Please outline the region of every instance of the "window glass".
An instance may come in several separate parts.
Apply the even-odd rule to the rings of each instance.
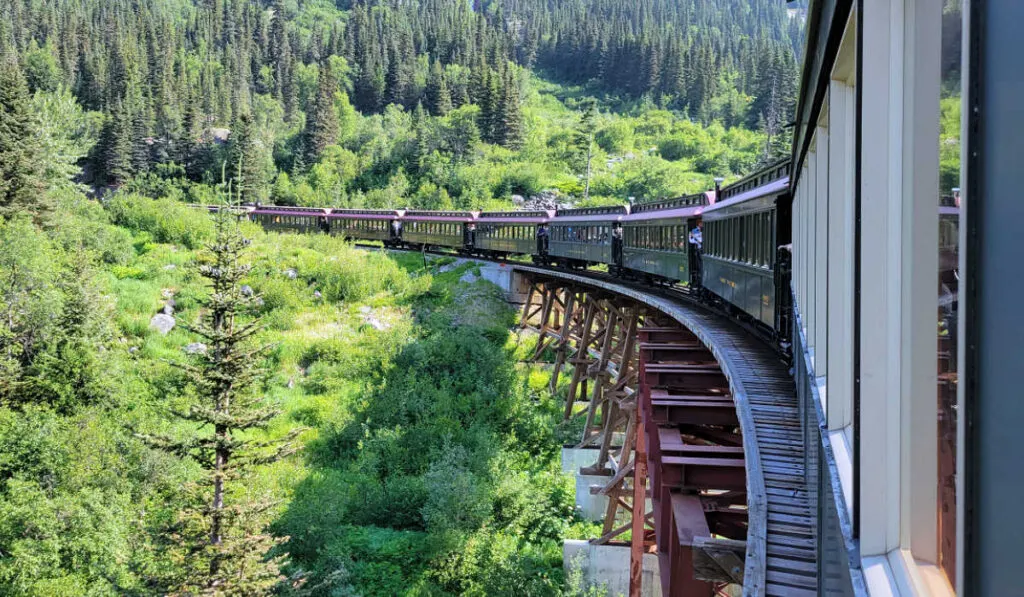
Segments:
[[[939,195],[938,199],[939,219],[938,249],[939,253],[938,331],[937,430],[938,469],[937,482],[938,550],[940,567],[952,585],[956,585],[956,521],[957,499],[956,491],[957,451],[957,386],[958,382],[957,355],[959,254],[959,222],[961,206],[960,182],[962,0],[945,0],[942,19],[941,63]]]

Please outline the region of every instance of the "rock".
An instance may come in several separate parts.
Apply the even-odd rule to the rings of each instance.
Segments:
[[[264,299],[261,297],[257,297],[254,301],[255,306],[258,307],[263,307],[265,303]]]
[[[154,316],[151,320],[150,327],[156,329],[160,334],[165,335],[169,333],[176,325],[176,321],[174,317],[165,313],[161,313]]]
[[[162,270],[167,271],[172,271],[176,269],[178,267],[174,264],[170,264],[163,266]]]
[[[243,285],[240,289],[241,294],[246,297],[252,297],[254,294],[254,290],[248,285]]]
[[[289,268],[284,272],[286,276],[288,279],[293,280],[297,279],[298,275],[298,273],[295,269]]]
[[[561,200],[561,196],[558,190],[546,190],[530,197],[521,205],[521,209],[533,211],[538,210],[554,210],[567,206]]]
[[[134,354],[138,352],[139,350],[140,349],[136,346],[130,346],[128,350],[129,354]]]
[[[526,198],[521,195],[513,194],[511,197],[511,201],[518,206],[523,204],[526,202]]]
[[[453,262],[446,264],[442,266],[438,269],[438,273],[446,273],[455,269],[465,263],[463,260],[457,260]]]
[[[381,331],[391,328],[391,326],[377,317],[373,312],[373,309],[368,306],[364,306],[359,309],[362,314],[363,323],[372,327],[376,330]]]
[[[474,283],[481,278],[473,271],[466,272],[460,279],[460,282],[467,283]]]
[[[193,355],[198,354],[206,354],[208,349],[207,345],[199,342],[195,342],[190,344],[183,348],[185,353]]]
[[[173,302],[167,302],[164,306],[160,312],[164,314],[170,316],[174,314],[174,306]]]
[[[163,299],[168,300],[172,299],[175,293],[176,292],[172,289],[162,289],[161,291],[161,295]]]
[[[314,291],[314,299],[318,300],[322,298],[322,293],[319,291]]]

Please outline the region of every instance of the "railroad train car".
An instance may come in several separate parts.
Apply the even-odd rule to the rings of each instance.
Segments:
[[[547,260],[569,267],[586,267],[592,265],[603,264],[613,266],[619,262],[621,249],[620,237],[623,218],[628,214],[628,206],[596,207],[558,210],[550,226]]]
[[[307,207],[259,206],[251,211],[251,221],[261,224],[265,229],[280,232],[298,232],[302,233],[315,232],[329,232],[328,217],[331,210]]]
[[[616,268],[626,272],[642,272],[649,279],[661,282],[673,282],[678,281],[692,284],[700,280],[694,277],[696,269],[696,256],[691,249],[689,234],[698,224],[701,213],[708,204],[707,195],[700,194],[632,205],[629,214],[622,218],[622,257]]]
[[[401,219],[401,237],[405,244],[419,248],[440,247],[458,250],[472,250],[477,212],[461,211],[432,211],[408,210]]]
[[[380,241],[389,244],[396,242],[401,237],[401,226],[400,219],[404,212],[396,210],[331,209],[328,218],[330,234],[353,240]]]
[[[541,255],[547,252],[547,232],[543,229],[555,216],[555,211],[512,211],[508,212],[482,212],[475,221],[476,227],[474,249],[478,254],[494,257],[509,255]]]
[[[789,294],[786,288],[776,288],[780,283],[776,275],[779,247],[789,244],[790,211],[788,162],[784,162],[753,175],[723,189],[714,205],[707,207],[702,214],[704,224],[702,260],[702,288],[769,328],[777,330],[781,313],[779,301]]]

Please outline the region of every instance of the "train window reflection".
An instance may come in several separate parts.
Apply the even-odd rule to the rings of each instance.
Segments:
[[[959,465],[957,461],[957,350],[959,255],[960,176],[962,6],[962,0],[945,0],[942,18],[940,116],[939,183],[940,195],[938,199],[939,219],[938,241],[939,263],[937,369],[937,436],[938,464],[937,479],[938,553],[940,567],[952,586],[956,585],[956,472]]]

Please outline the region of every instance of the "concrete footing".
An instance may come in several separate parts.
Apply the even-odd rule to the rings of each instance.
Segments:
[[[563,544],[563,565],[567,574],[577,567],[581,571],[583,580],[586,585],[600,587],[603,593],[613,597],[629,594],[630,547],[621,545],[594,545],[582,540],[566,540]],[[646,597],[662,597],[658,566],[658,560],[656,554],[644,554],[643,559],[643,571],[641,596]]]
[[[582,475],[578,472],[581,468],[593,465],[597,459],[598,449],[563,447],[562,452],[562,470],[566,473],[573,474],[576,482],[576,506],[583,518],[592,521],[600,521],[604,519],[608,504],[608,496],[590,494],[590,486],[603,486],[608,480],[607,476]]]

